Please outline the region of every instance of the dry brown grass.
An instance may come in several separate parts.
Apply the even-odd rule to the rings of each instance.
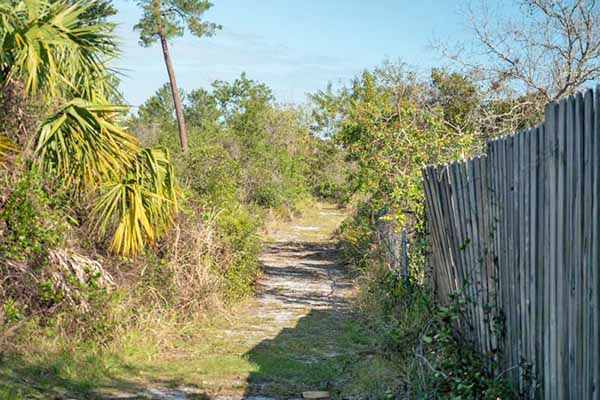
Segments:
[[[171,271],[171,285],[176,294],[175,309],[179,314],[187,316],[197,316],[209,308],[213,310],[223,307],[223,300],[224,284],[222,276],[218,273],[220,265],[230,265],[232,256],[218,237],[216,226],[217,213],[213,212],[208,218],[201,219],[197,211],[191,217],[181,218],[177,225],[166,240],[167,245],[165,257],[168,261],[165,267]]]

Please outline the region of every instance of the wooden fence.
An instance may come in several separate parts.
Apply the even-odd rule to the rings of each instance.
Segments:
[[[600,212],[600,96],[591,91],[546,106],[544,122],[537,127],[488,142],[485,156],[444,165],[426,167],[422,172],[432,247],[433,287],[440,302],[448,303],[459,297],[467,300],[464,315],[459,324],[460,331],[477,349],[496,361],[496,374],[510,377],[523,397],[551,399],[600,399]]]

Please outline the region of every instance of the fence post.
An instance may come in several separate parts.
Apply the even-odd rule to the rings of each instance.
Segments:
[[[402,229],[401,238],[402,260],[402,278],[404,282],[407,282],[409,277],[408,254],[408,244],[406,228],[404,226]]]
[[[393,222],[385,220],[382,218],[389,214],[389,209],[387,207],[378,213],[377,229],[382,253],[384,261],[388,264],[390,269],[400,277],[404,282],[408,282],[409,273],[408,250],[408,245],[407,232],[405,227],[403,227],[400,235],[396,230]]]

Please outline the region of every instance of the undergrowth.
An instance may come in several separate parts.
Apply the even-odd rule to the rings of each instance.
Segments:
[[[378,217],[368,204],[363,204],[342,226],[338,232],[346,264],[352,266],[359,288],[359,293],[356,306],[380,347],[380,351],[385,353],[403,367],[397,385],[387,388],[390,398],[442,399],[505,399],[516,398],[515,393],[509,384],[494,374],[493,362],[476,352],[461,336],[455,327],[464,312],[464,298],[456,295],[453,304],[443,306],[437,303],[423,279],[423,247],[423,242],[418,242],[418,238],[413,239],[414,248],[411,254],[409,280],[404,282],[397,271],[391,270],[385,261],[376,234]]]
[[[219,209],[193,192],[188,192],[173,230],[135,259],[109,256],[92,243],[79,239],[90,237],[87,224],[77,224],[62,214],[63,204],[57,204],[52,195],[52,188],[41,184],[34,174],[15,178],[14,190],[8,196],[0,215],[1,226],[0,245],[4,252],[0,264],[0,275],[3,283],[0,287],[0,399],[45,398],[49,395],[95,396],[98,386],[115,386],[115,377],[132,377],[136,368],[151,370],[151,362],[178,353],[178,347],[191,338],[203,342],[197,335],[198,329],[251,295],[260,270],[258,258],[260,247],[259,233],[268,213],[282,219],[294,212],[290,209],[268,212],[239,204],[224,204]],[[130,389],[138,384],[137,378],[122,384]]]

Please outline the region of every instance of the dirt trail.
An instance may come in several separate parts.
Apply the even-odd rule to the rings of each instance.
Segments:
[[[350,278],[337,259],[336,244],[331,235],[345,217],[344,213],[332,206],[320,205],[306,216],[275,228],[266,238],[261,260],[264,265],[264,273],[257,283],[257,295],[255,299],[234,312],[227,321],[207,329],[205,336],[207,342],[196,346],[193,353],[185,356],[189,363],[180,374],[185,377],[182,384],[173,389],[151,389],[138,394],[139,398],[170,400],[201,399],[236,400],[281,399],[300,398],[303,390],[327,390],[348,383],[342,381],[348,363],[355,363],[350,355],[360,352],[360,344],[353,343],[348,307],[353,292]],[[180,369],[173,371],[173,382]]]
[[[287,226],[271,235],[274,240],[266,246],[261,259],[264,265],[264,274],[258,283],[258,316],[268,319],[270,324],[283,328],[288,327],[312,311],[325,309],[342,311],[347,305],[351,286],[347,273],[337,259],[335,242],[331,241],[332,228],[338,225],[344,215],[332,207],[320,209],[317,218]]]

